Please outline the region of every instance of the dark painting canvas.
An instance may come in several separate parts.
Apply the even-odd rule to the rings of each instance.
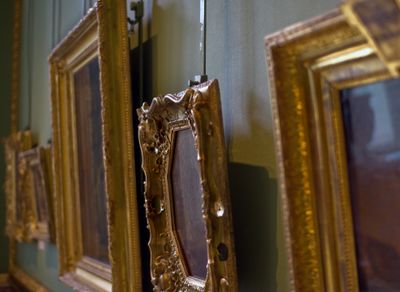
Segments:
[[[96,57],[77,71],[74,75],[74,81],[76,112],[77,119],[76,124],[79,176],[80,207],[82,224],[83,254],[89,257],[109,264],[108,245],[107,210],[105,187],[105,178],[103,161],[102,138],[101,101],[99,77],[99,67],[98,58]]]
[[[205,280],[207,271],[207,258],[206,231],[204,221],[202,217],[202,191],[200,181],[200,168],[197,159],[197,153],[191,128],[175,132],[175,141],[171,171],[172,196],[175,221],[175,231],[186,262],[189,275]]]
[[[341,99],[346,139],[351,200],[355,235],[359,282],[361,291],[384,292],[400,291],[400,80],[390,80],[369,85],[343,90]]]

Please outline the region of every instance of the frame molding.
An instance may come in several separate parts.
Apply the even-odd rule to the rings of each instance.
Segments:
[[[400,54],[399,50],[400,38],[400,26],[398,25],[400,22],[400,0],[382,0],[378,1],[364,0],[347,0],[342,6],[342,10],[350,23],[359,29],[359,30],[368,41],[369,45],[372,47],[379,57],[386,65],[393,76],[400,76]]]
[[[60,256],[60,272],[62,280],[77,289],[99,290],[109,290],[120,291],[142,291],[138,219],[137,214],[136,191],[133,152],[133,137],[128,45],[126,19],[126,1],[99,0],[96,4],[80,22],[55,49],[49,58],[51,68],[53,129],[54,143],[54,169],[63,174],[56,177],[54,186],[58,201],[58,233],[69,225],[62,235],[58,237]],[[78,46],[88,46],[90,51],[86,57],[97,55],[99,59],[102,118],[103,148],[103,160],[105,171],[105,185],[107,197],[107,212],[109,239],[110,268],[84,257],[79,246],[74,241],[75,229],[80,232],[80,226],[72,227],[72,202],[67,195],[74,188],[76,175],[68,172],[68,153],[73,153],[62,131],[69,131],[66,120],[72,121],[69,111],[70,105],[63,99],[66,95],[65,74],[70,61],[65,58],[74,59],[77,55]]]
[[[319,17],[290,27],[265,38],[266,51],[269,73],[271,102],[273,113],[279,175],[279,184],[283,206],[286,239],[289,261],[291,291],[354,291],[358,291],[358,280],[347,170],[346,154],[339,96],[340,90],[355,86],[374,82],[394,77],[393,69],[380,58],[379,52],[357,28],[350,25],[348,20],[342,12],[338,9]]]
[[[103,125],[106,185],[108,196],[109,214],[108,212],[111,261],[113,268],[113,291],[133,292],[142,290],[142,280],[139,229],[136,195],[136,186],[134,160],[132,103],[131,90],[128,30],[126,21],[127,13],[126,1],[120,0],[97,0],[98,10],[99,34],[100,42],[99,47],[101,83],[101,92],[103,100]]]
[[[35,207],[33,199],[33,187],[29,178],[29,161],[24,158],[23,153],[31,149],[33,144],[32,139],[32,135],[30,131],[25,131],[10,135],[5,141],[5,152],[6,172],[5,187],[7,212],[6,233],[11,240],[22,241],[31,241],[35,228],[35,220],[34,215]]]
[[[79,264],[85,262],[83,251],[80,209],[78,167],[75,106],[72,90],[71,74],[98,55],[98,46],[99,42],[98,31],[97,6],[94,6],[82,20],[76,25],[53,51],[49,58],[51,77],[51,102],[53,134],[53,148],[52,157],[54,178],[53,182],[56,210],[57,241],[59,254],[60,279],[65,283],[75,289],[85,289],[89,291],[108,291],[112,289],[111,276],[112,270],[111,265],[95,264],[92,269],[86,271],[85,264],[82,268]]]
[[[12,268],[10,268],[10,274],[9,276],[10,286],[19,289],[25,289],[26,291],[33,292],[46,292],[50,291],[39,282],[35,279],[33,278],[21,269],[15,266]]]
[[[12,134],[18,131],[19,106],[20,84],[20,80],[21,48],[22,22],[22,0],[15,0],[14,3],[13,33],[13,44],[12,67],[12,74],[11,97],[11,109],[10,107],[11,115],[11,124],[10,133]]]
[[[218,81],[213,80],[191,88],[183,92],[154,98],[150,106],[145,103],[138,111],[139,121],[139,139],[145,176],[145,203],[146,213],[150,235],[149,247],[151,252],[151,276],[155,291],[237,291],[236,258],[235,254],[227,171],[227,167]],[[175,234],[173,208],[170,197],[172,193],[169,184],[170,162],[173,157],[173,131],[190,128],[194,139],[198,162],[202,199],[202,214],[206,230],[207,256],[207,273],[205,281],[188,275],[185,268],[185,259]]]
[[[22,0],[15,0],[14,3],[13,30],[13,44],[12,67],[12,79],[10,105],[11,117],[10,138],[17,135],[18,127],[20,83],[21,42],[22,28]],[[28,291],[32,291],[47,292],[48,290],[40,283],[35,279],[23,271],[17,266],[16,259],[16,248],[17,242],[13,237],[9,237],[8,253],[8,268],[9,272],[8,276],[9,282],[13,286],[15,281],[19,287],[23,287]],[[7,226],[9,223],[9,214],[7,214]],[[8,206],[9,202],[7,202],[7,212],[9,212]],[[6,189],[7,187],[8,182],[6,182]]]

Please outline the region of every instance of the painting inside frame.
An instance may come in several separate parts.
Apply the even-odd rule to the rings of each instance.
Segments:
[[[101,125],[101,99],[99,75],[99,62],[98,57],[94,57],[74,73],[73,77],[74,83],[74,91],[76,114],[78,164],[81,220],[82,235],[83,255],[109,265],[107,212],[107,208],[105,186],[105,177],[103,161],[103,141]]]
[[[206,280],[207,268],[207,255],[206,232],[204,221],[202,217],[202,189],[200,183],[200,171],[199,164],[197,160],[197,152],[191,128],[187,128],[179,131],[174,131],[174,143],[173,156],[170,174],[171,194],[174,213],[174,228],[179,244],[184,256],[188,275],[202,280]]]
[[[347,89],[341,91],[341,101],[347,151],[348,169],[357,258],[357,265],[360,291],[375,291],[388,292],[400,290],[400,223],[400,182],[399,178],[400,164],[400,78],[388,80]]]
[[[233,237],[224,140],[218,80],[211,80],[178,93],[155,97],[150,105],[146,103],[138,110],[139,122],[139,140],[142,157],[142,168],[145,174],[145,205],[150,237],[149,241],[150,255],[151,280],[155,291],[237,291],[236,262]]]

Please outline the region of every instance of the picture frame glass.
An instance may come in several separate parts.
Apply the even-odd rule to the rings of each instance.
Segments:
[[[76,115],[76,130],[78,165],[81,221],[82,235],[83,255],[107,264],[111,263],[109,258],[108,241],[107,206],[105,186],[105,175],[103,161],[103,140],[101,124],[102,124],[101,111],[101,104],[99,59],[96,55],[75,72],[73,76],[74,91]]]
[[[207,270],[207,253],[206,232],[204,221],[202,215],[202,207],[203,203],[202,194],[202,190],[200,182],[200,169],[193,134],[190,128],[177,130],[173,132],[174,142],[173,156],[171,164],[170,177],[172,204],[172,208],[174,211],[174,228],[181,250],[184,255],[188,275],[202,280],[206,280]]]
[[[400,182],[399,178],[400,170],[400,79],[391,79],[370,84],[341,90],[341,103],[346,144],[350,192],[356,247],[358,274],[360,291],[398,291],[400,287],[400,228],[398,222],[400,222]]]

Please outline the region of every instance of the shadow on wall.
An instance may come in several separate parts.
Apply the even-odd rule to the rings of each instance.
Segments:
[[[251,292],[266,291],[277,291],[277,286],[276,279],[277,255],[278,253],[276,245],[277,229],[276,231],[277,221],[277,186],[276,179],[270,178],[266,168],[233,162],[228,164],[233,220],[238,272],[239,290]]]

